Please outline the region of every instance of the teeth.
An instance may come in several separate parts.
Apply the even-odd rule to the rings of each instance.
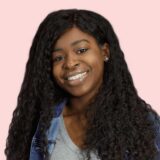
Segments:
[[[73,80],[80,79],[81,80],[84,76],[84,74],[85,76],[87,72],[83,72],[85,73],[78,74],[74,76],[68,77],[68,80]]]

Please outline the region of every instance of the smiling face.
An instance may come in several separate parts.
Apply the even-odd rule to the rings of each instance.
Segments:
[[[94,37],[82,31],[75,27],[68,31],[63,34],[56,42],[54,46],[54,49],[52,57],[53,59],[53,75],[55,80],[60,87],[66,91],[71,95],[75,97],[79,97],[92,95],[93,96],[95,94],[102,83],[103,80],[104,62],[105,57],[108,56],[108,45],[106,44],[100,47],[97,43]]]

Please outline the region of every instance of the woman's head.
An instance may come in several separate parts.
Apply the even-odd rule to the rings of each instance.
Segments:
[[[56,42],[52,53],[53,65],[53,75],[55,80],[58,84],[59,86],[72,95],[81,97],[85,96],[90,97],[94,96],[101,85],[103,81],[103,76],[105,59],[110,56],[109,55],[109,49],[107,43],[104,43],[104,45],[100,46],[97,42],[95,38],[88,34],[82,31],[76,27],[73,27],[63,34]]]
[[[60,40],[66,35],[70,33],[72,37],[71,38],[69,34],[67,41],[72,39],[79,40],[78,36],[82,34],[81,39],[86,36],[92,39],[98,50],[98,52],[102,52],[96,55],[101,55],[104,57],[96,57],[98,61],[96,66],[92,66],[96,69],[93,75],[96,81],[92,84],[88,83],[87,87],[95,85],[95,89],[99,87],[102,81],[97,74],[101,74],[105,72],[104,77],[105,81],[109,80],[109,75],[112,76],[115,72],[114,70],[124,62],[123,58],[123,54],[120,49],[117,37],[116,36],[110,23],[105,18],[98,14],[90,11],[84,10],[70,9],[72,10],[62,10],[54,12],[49,14],[41,24],[35,37],[31,50],[30,61],[32,61],[35,67],[35,71],[32,66],[32,72],[36,71],[38,73],[34,73],[40,78],[37,78],[38,84],[42,84],[44,87],[48,85],[46,81],[50,80],[54,83],[55,91],[57,88],[56,94],[62,95],[60,91],[59,84],[63,89],[62,82],[62,78],[58,81],[59,85],[56,85],[54,82],[58,80],[55,75],[52,80],[52,74],[56,73],[60,73],[57,66],[60,66],[55,63],[53,59],[55,55],[63,52],[57,51],[55,53],[55,45],[62,48],[65,47],[66,42],[63,40],[60,44]],[[90,66],[82,66],[87,63],[80,63],[78,62],[77,66],[77,70],[72,72],[81,72],[88,71]],[[65,74],[73,74],[68,71],[64,73],[60,76],[67,78]],[[71,86],[77,96],[78,88]],[[42,90],[42,87],[35,86],[36,89],[39,88],[41,89],[36,93],[40,94]],[[104,64],[104,59],[108,57],[110,61]],[[73,32],[78,32],[79,30],[79,35]],[[89,50],[85,53],[91,52],[93,51]],[[90,58],[86,58],[89,63]],[[118,63],[120,58],[122,62]],[[94,56],[94,52],[90,55]],[[87,44],[87,42],[83,42],[83,43]],[[74,58],[73,55],[70,57]],[[86,88],[85,86],[82,88]],[[67,92],[70,90],[66,90]],[[98,67],[101,66],[101,68]]]
[[[49,14],[40,25],[32,44],[30,51],[29,59],[27,63],[25,76],[23,82],[18,98],[18,103],[14,112],[7,143],[6,152],[7,157],[14,160],[22,159],[27,160],[29,155],[30,146],[31,140],[36,129],[39,118],[41,125],[42,149],[45,155],[47,155],[47,147],[46,132],[49,127],[54,114],[54,106],[69,94],[76,96],[80,96],[89,92],[95,87],[94,92],[102,85],[102,86],[95,98],[88,108],[86,116],[89,127],[86,133],[85,143],[88,151],[96,149],[101,160],[109,159],[122,160],[127,152],[129,156],[133,156],[136,160],[147,159],[152,159],[156,152],[154,145],[154,140],[155,136],[151,127],[153,124],[147,120],[148,114],[152,109],[138,95],[133,83],[132,78],[125,61],[123,52],[120,48],[118,40],[110,23],[105,18],[98,14],[90,11],[84,10],[70,9],[72,10],[60,10]],[[107,56],[110,59],[106,62],[103,62]],[[76,82],[70,80],[79,78]],[[76,74],[80,72],[80,76]],[[84,82],[84,86],[81,82]]]

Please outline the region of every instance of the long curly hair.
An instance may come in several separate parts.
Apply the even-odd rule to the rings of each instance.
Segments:
[[[83,150],[87,153],[88,160],[90,157],[89,152],[95,150],[96,150],[100,159],[105,160],[124,160],[127,153],[129,159],[140,160],[150,160],[154,158],[157,152],[154,144],[155,138],[155,134],[153,128],[153,123],[148,118],[150,112],[158,117],[157,113],[144,100],[139,97],[127,65],[125,59],[124,55],[120,47],[118,39],[109,21],[102,16],[94,12],[86,10],[70,9],[59,10],[49,14],[40,25],[31,45],[28,61],[26,65],[26,70],[20,92],[17,101],[17,106],[13,113],[13,117],[9,129],[9,134],[7,139],[5,153],[7,157],[7,160],[28,160],[29,156],[31,141],[36,129],[39,119],[41,119],[41,130],[43,145],[43,152],[47,160],[47,140],[45,134],[50,125],[51,120],[53,117],[55,105],[64,99],[68,94],[55,83],[52,73],[53,65],[52,54],[55,42],[69,29],[76,26],[77,27],[84,32],[89,34],[94,37],[99,45],[103,45],[105,43],[109,43],[110,56],[109,61],[105,64],[103,84],[95,98],[87,109],[86,116],[89,128],[87,128],[84,145],[87,147]]]

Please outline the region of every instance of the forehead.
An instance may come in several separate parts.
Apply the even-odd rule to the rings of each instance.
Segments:
[[[87,43],[87,41],[90,43],[97,43],[95,38],[92,36],[86,33],[75,27],[74,27],[72,28],[67,31],[62,35],[60,37],[56,42],[54,46],[55,47],[72,46],[70,45],[75,43],[74,42],[81,40],[85,40],[81,42],[86,43]]]

